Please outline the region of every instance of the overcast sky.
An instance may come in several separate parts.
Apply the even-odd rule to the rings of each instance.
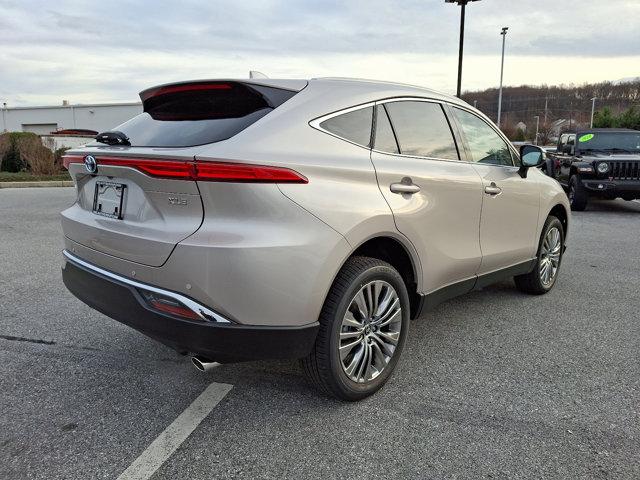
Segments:
[[[323,76],[365,77],[418,84],[451,93],[455,91],[460,7],[437,0],[292,0],[124,1],[94,2],[67,0],[0,0],[0,100],[9,106],[59,104],[65,98],[74,103],[137,101],[139,91],[155,84],[186,79],[247,77],[249,69],[262,71],[271,77],[304,78]],[[482,0],[468,5],[463,88],[469,90],[498,86],[502,26],[509,26],[505,72],[506,85],[578,83],[640,76],[640,0]]]

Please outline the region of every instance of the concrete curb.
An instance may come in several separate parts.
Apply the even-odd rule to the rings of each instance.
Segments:
[[[0,182],[0,189],[7,188],[26,188],[49,187],[71,187],[75,184],[71,181],[55,180],[57,181],[36,181],[14,182]]]

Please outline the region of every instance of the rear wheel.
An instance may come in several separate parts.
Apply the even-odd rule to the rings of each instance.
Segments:
[[[538,248],[536,264],[533,270],[527,274],[514,277],[517,288],[523,292],[538,295],[546,293],[552,289],[556,281],[562,258],[564,247],[564,230],[561,222],[554,216],[549,216],[545,223]]]
[[[586,189],[582,184],[579,178],[575,174],[570,178],[568,195],[569,199],[571,208],[574,211],[584,211],[587,205],[588,201],[588,195]]]
[[[389,378],[397,364],[407,336],[409,323],[409,298],[402,276],[389,264],[377,259],[366,257],[354,257],[348,260],[336,278],[327,297],[319,319],[320,327],[314,348],[308,357],[302,360],[302,365],[308,379],[319,389],[342,400],[353,401],[362,399],[378,391]]]

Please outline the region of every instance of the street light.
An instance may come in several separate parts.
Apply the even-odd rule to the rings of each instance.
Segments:
[[[595,102],[597,99],[597,97],[595,97],[591,99],[592,101],[592,106],[591,117],[590,128],[593,128],[594,117],[595,109]]]
[[[457,84],[457,97],[460,98],[461,96],[462,62],[463,58],[464,30],[465,16],[465,8],[468,2],[480,1],[478,0],[445,0],[445,3],[455,3],[461,6],[460,34],[459,47],[458,75]]]
[[[498,106],[497,125],[500,129],[501,123],[502,94],[503,75],[504,67],[505,45],[506,39],[506,35],[509,27],[503,27],[500,34],[503,37],[502,42],[502,54],[501,67],[500,80],[499,93]]]

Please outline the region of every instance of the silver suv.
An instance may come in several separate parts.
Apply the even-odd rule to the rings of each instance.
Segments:
[[[285,80],[257,79],[201,81],[158,86],[141,92],[144,113],[97,137],[97,143],[68,152],[64,160],[77,187],[77,202],[61,214],[65,240],[63,278],[68,290],[91,307],[189,356],[203,370],[212,363],[281,358],[301,359],[306,376],[323,391],[345,400],[359,400],[378,390],[393,372],[408,334],[410,319],[421,317],[437,303],[511,276],[520,290],[538,295],[550,291],[557,279],[569,221],[569,204],[559,184],[538,170],[545,154],[538,147],[524,146],[519,154],[489,119],[459,99],[408,85],[340,79]]]

